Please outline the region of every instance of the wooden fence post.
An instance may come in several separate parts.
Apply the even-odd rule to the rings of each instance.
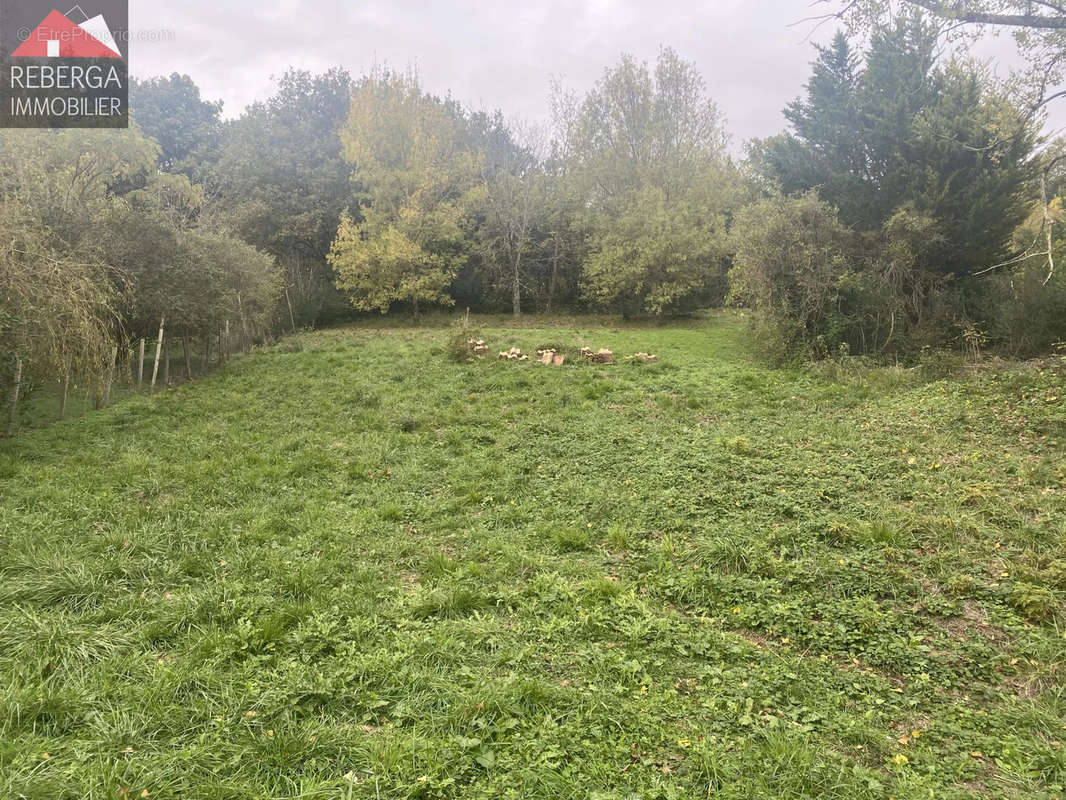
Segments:
[[[106,381],[104,389],[103,404],[103,408],[109,408],[112,388],[114,381],[116,367],[119,347],[115,345],[112,350],[111,358],[106,376]]]
[[[165,329],[165,316],[162,317],[158,336],[150,391],[154,392],[159,369],[161,355]]]
[[[142,337],[140,341],[138,363],[138,378],[137,387],[139,392],[143,387],[144,358],[145,354],[145,339]]]
[[[297,331],[293,309],[291,302],[289,291],[287,285],[285,288],[285,295],[287,303],[291,322],[294,335]]]
[[[9,401],[6,434],[9,437],[14,435],[18,403],[22,380],[23,363],[20,357],[15,356],[15,372],[13,389]]]

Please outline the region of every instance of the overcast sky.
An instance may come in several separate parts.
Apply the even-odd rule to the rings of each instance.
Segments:
[[[749,138],[774,134],[785,126],[780,109],[802,91],[814,52],[808,37],[810,26],[788,27],[810,13],[810,0],[528,0],[519,3],[495,0],[185,0],[179,3],[131,0],[131,70],[137,77],[186,72],[197,82],[206,98],[224,100],[226,117],[237,116],[248,103],[271,94],[272,78],[291,66],[317,71],[341,64],[357,75],[376,63],[417,67],[425,87],[435,93],[451,92],[454,97],[473,109],[501,109],[512,118],[546,121],[552,75],[582,93],[625,51],[652,62],[661,46],[670,46],[699,67],[713,96],[727,116],[735,151]],[[173,41],[150,41],[155,31],[172,32]],[[822,41],[833,33],[828,25],[814,37]]]

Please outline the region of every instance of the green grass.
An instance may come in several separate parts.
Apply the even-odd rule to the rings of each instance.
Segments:
[[[17,409],[16,430],[25,430],[49,426],[60,420],[62,390],[62,381],[58,379],[43,386],[36,386],[23,395]],[[132,396],[152,393],[151,381],[154,365],[154,345],[146,350],[143,368],[143,382],[139,390],[137,386],[136,349],[122,355],[122,362],[116,369],[110,399],[112,404],[120,403]],[[97,387],[76,380],[68,388],[65,419],[74,419],[96,410],[95,394]],[[171,342],[170,384],[174,387],[186,382],[184,354],[179,342]],[[195,342],[190,342],[190,364],[197,379],[217,369],[217,361],[206,363],[202,347]],[[161,363],[156,391],[163,391],[164,368]],[[7,418],[7,405],[0,402],[4,423]]]
[[[1066,391],[1061,363],[931,382],[904,370],[769,370],[751,360],[744,325],[728,317],[661,328],[547,327],[485,328],[492,351],[553,345],[657,353],[660,364],[454,364],[445,356],[446,331],[360,327],[295,337],[192,385],[24,434],[0,450],[0,798],[92,799],[381,798],[1053,798],[1066,782],[1066,459]]]

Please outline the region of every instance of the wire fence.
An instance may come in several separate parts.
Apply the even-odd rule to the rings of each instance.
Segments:
[[[226,326],[216,334],[168,334],[164,322],[157,337],[133,339],[125,348],[115,348],[109,368],[101,375],[86,379],[73,376],[60,376],[43,384],[29,385],[18,378],[6,405],[6,425],[0,425],[0,432],[12,436],[21,430],[43,427],[96,410],[100,410],[131,396],[162,393],[209,375],[237,357],[250,351],[255,343],[250,336]]]

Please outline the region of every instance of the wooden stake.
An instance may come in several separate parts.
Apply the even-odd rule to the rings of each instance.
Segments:
[[[158,375],[163,342],[165,329],[165,316],[162,317],[158,336],[150,391],[154,392]]]
[[[105,408],[109,407],[118,354],[118,347],[116,344],[113,348],[108,370],[104,389],[103,406]]]
[[[293,333],[295,334],[297,331],[294,315],[289,292],[287,285],[285,288],[285,295],[290,315],[290,319],[292,326]]]
[[[138,365],[138,382],[137,387],[139,392],[143,387],[144,360],[146,345],[145,339],[142,337],[140,341]]]
[[[14,435],[18,403],[22,380],[23,362],[17,355],[15,361],[15,373],[13,390],[9,400],[8,415],[8,419],[6,431],[6,435],[10,437]]]

